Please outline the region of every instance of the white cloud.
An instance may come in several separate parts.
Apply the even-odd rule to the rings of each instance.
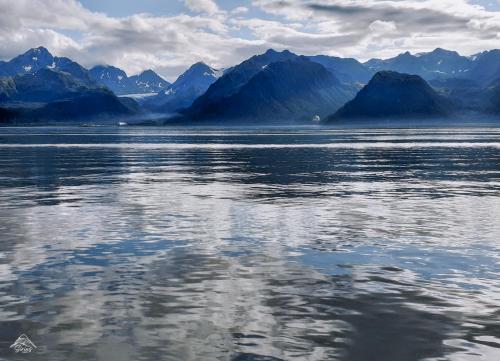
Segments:
[[[239,7],[237,7],[232,10],[231,9],[231,14],[239,15],[242,14],[248,13],[249,9],[247,7],[241,6]]]
[[[56,55],[70,57],[88,67],[103,63],[110,64],[123,68],[129,75],[151,67],[157,70],[170,80],[174,80],[176,76],[194,62],[203,61],[216,67],[228,66],[241,61],[255,50],[259,42],[255,40],[243,39],[229,35],[224,13],[192,16],[181,14],[169,17],[146,14],[138,14],[127,17],[117,18],[90,11],[74,0],[56,0],[49,2],[41,0],[21,0],[15,3],[5,0],[0,0],[0,58],[8,59],[32,47],[43,45]],[[40,9],[36,13],[32,9]]]
[[[395,31],[397,28],[394,22],[388,21],[376,20],[369,25],[369,29],[373,32],[379,34],[383,34],[388,32]]]
[[[443,47],[459,51],[467,55],[484,50],[498,47],[498,35],[500,31],[500,14],[460,0],[252,0],[252,5],[267,13],[265,17],[254,17],[260,12],[244,7],[224,9],[211,0],[183,0],[195,14],[180,14],[173,16],[159,16],[141,13],[126,17],[115,17],[89,10],[76,0],[0,0],[0,59],[8,59],[32,47],[44,45],[56,55],[69,56],[86,67],[105,62],[122,68],[130,74],[152,67],[170,80],[196,61],[203,61],[215,67],[231,66],[256,53],[263,52],[268,48],[287,49],[302,54],[324,54],[362,58],[392,56],[407,50],[414,52],[429,51],[436,47]]]
[[[330,44],[324,43],[324,52],[361,58],[392,56],[407,50],[414,52],[429,51],[437,46],[449,48],[467,54],[498,47],[496,35],[500,30],[500,13],[486,10],[481,6],[471,4],[465,0],[296,0],[253,0],[253,5],[285,22],[292,21],[307,24],[305,30],[315,36],[329,34],[331,40]],[[282,39],[288,41],[284,45],[296,46],[296,39]],[[308,48],[310,44],[304,44],[304,49]],[[352,39],[350,43],[345,40]]]
[[[185,0],[185,5],[191,10],[195,12],[213,14],[219,11],[219,9],[215,1],[211,0]]]

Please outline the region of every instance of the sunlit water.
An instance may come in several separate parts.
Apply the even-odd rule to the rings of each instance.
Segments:
[[[117,360],[362,360],[379,361],[432,360],[500,361],[500,128],[395,130],[249,129],[76,128],[0,128],[0,358],[11,360]],[[39,347],[30,354],[16,354],[8,347],[24,332]]]

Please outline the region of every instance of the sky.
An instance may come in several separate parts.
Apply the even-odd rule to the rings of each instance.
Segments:
[[[222,68],[234,65],[251,56],[271,48],[278,50],[288,49],[298,54],[309,55],[321,54],[355,58],[364,61],[374,57],[385,58],[407,51],[414,53],[430,51],[438,47],[454,50],[466,55],[500,47],[500,0],[140,0],[0,0],[0,59],[7,60],[33,47],[45,46],[55,55],[69,57],[87,67],[99,64],[107,64],[119,67],[131,75],[147,69],[153,69],[171,82],[194,62],[202,61],[215,68]]]

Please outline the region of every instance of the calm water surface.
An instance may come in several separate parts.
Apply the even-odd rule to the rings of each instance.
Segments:
[[[167,360],[343,360],[398,361],[413,360],[500,361],[500,128],[466,129],[374,130],[278,129],[256,130],[241,129],[69,128],[0,128],[0,360],[102,360],[106,361]],[[14,354],[8,347],[24,332],[39,348],[29,355]]]

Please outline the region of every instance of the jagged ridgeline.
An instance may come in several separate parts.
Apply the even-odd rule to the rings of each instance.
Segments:
[[[156,112],[171,113],[176,113],[192,105],[194,100],[205,93],[210,86],[223,74],[223,71],[212,68],[204,63],[198,62],[190,67],[187,71],[180,75],[179,77],[172,85],[161,91],[154,97],[149,98],[145,100],[144,105],[149,109]]]
[[[500,112],[500,50],[493,50],[466,57],[452,51],[437,49],[428,53],[414,54],[407,52],[390,59],[371,59],[363,64],[355,59],[322,55],[301,56],[286,50],[282,51],[269,50],[226,69],[215,69],[202,62],[189,66],[172,84],[151,69],[129,77],[122,69],[109,65],[96,65],[89,70],[69,58],[53,56],[47,49],[39,46],[7,61],[0,61],[0,122],[40,122],[53,121],[82,122],[91,119],[99,121],[126,117],[142,124],[153,116],[161,120],[153,124],[175,123],[180,124],[215,123],[229,124],[291,124],[344,119],[417,118],[440,118],[475,113],[496,117]]]
[[[322,117],[329,114],[354,96],[356,88],[341,82],[323,66],[308,59],[286,51],[281,53],[269,51],[264,54],[252,58],[231,69],[208,89],[206,93],[197,99],[192,106],[184,111],[185,116],[193,120],[242,120],[246,122],[293,121],[309,121],[316,116]]]
[[[0,121],[23,122],[78,121],[82,121],[90,119],[101,119],[132,116],[140,112],[138,104],[132,100],[119,98],[109,89],[92,80],[88,70],[68,58],[52,56],[47,49],[41,47],[31,50],[7,62],[0,64],[0,104],[1,110]]]

